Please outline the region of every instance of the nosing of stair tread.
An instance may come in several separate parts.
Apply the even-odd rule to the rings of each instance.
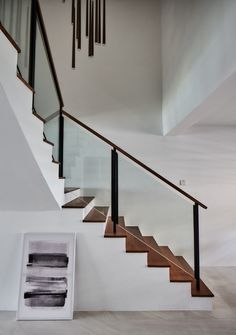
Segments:
[[[147,247],[146,243],[143,243],[144,241],[143,237],[140,231],[139,227],[135,226],[129,226],[127,227],[126,228],[127,233],[126,246],[126,252],[129,253],[137,253],[135,252],[147,253],[149,250],[148,245]]]
[[[62,208],[85,208],[93,199],[94,201],[94,197],[82,196],[83,197],[78,197],[75,199],[69,202],[62,206]]]
[[[4,27],[0,21],[0,32],[1,30],[6,37],[16,50],[19,53],[21,53],[21,49],[20,48],[13,38],[12,37]]]
[[[108,217],[107,223],[106,225],[104,237],[107,238],[126,238],[126,232],[124,232],[121,228],[125,226],[124,217],[119,217],[119,223],[116,228],[116,233],[113,232],[113,223],[111,217]]]
[[[83,222],[88,222],[86,223],[93,222],[98,222],[102,223],[106,222],[107,216],[109,209],[109,207],[103,206],[96,206],[92,208],[92,209],[88,214],[83,220]]]
[[[196,282],[194,278],[192,281],[192,296],[201,297],[214,297],[214,295],[204,282],[201,279],[200,282],[200,291],[196,289]],[[194,276],[194,272],[190,265],[188,263],[183,256],[176,256],[183,266],[189,272]]]
[[[180,261],[178,259],[172,252],[169,248],[168,246],[160,246],[160,251],[163,255],[167,257],[177,265],[181,267],[182,267],[182,265]]]
[[[64,190],[64,194],[65,194],[79,190],[79,188],[75,187],[65,187]]]

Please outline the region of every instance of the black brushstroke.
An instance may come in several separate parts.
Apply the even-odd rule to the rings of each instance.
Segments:
[[[63,268],[67,268],[69,260],[66,254],[62,253],[31,253],[28,258],[28,262],[27,266],[30,267],[49,267],[56,268],[54,267]]]
[[[65,306],[65,302],[67,295],[67,291],[59,293],[43,292],[26,292],[24,293],[25,305],[31,307],[63,307]]]
[[[51,282],[49,283],[54,282],[60,282],[67,283],[67,278],[65,277],[48,277],[32,276],[27,276],[26,278],[26,282],[33,282],[35,281],[44,283]]]

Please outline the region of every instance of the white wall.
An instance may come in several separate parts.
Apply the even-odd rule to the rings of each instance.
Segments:
[[[161,111],[161,65],[160,22],[160,1],[154,0],[145,1],[137,0],[107,0],[107,46],[95,46],[95,57],[91,58],[87,57],[88,48],[84,30],[84,21],[82,25],[83,30],[82,51],[76,53],[76,62],[77,66],[74,71],[71,67],[71,40],[72,36],[71,15],[71,2],[67,1],[63,5],[62,1],[52,0],[40,0],[41,6],[61,87],[67,111],[94,126],[101,125],[107,128],[125,129],[129,131],[135,128],[142,132],[160,133],[162,128]],[[84,6],[86,1],[81,1]]]
[[[233,0],[177,0],[162,0],[162,53],[163,75],[163,130],[164,134],[168,134],[178,125],[200,104],[228,77],[236,70],[236,46],[235,41],[236,19],[236,2]],[[198,116],[199,110],[195,110],[196,118],[190,122],[195,122]],[[198,120],[203,116],[200,113]]]

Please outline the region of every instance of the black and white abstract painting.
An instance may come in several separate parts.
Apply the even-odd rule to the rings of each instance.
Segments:
[[[71,319],[73,316],[73,300],[74,278],[75,252],[75,234],[71,233],[60,234],[58,233],[28,233],[24,235],[22,270],[17,318],[20,320],[26,320]]]

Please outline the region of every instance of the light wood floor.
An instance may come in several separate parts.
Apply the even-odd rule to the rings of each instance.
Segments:
[[[236,335],[236,267],[227,268],[217,267],[212,268],[205,268],[203,271],[203,277],[215,294],[214,304],[214,308],[212,312],[113,312],[75,313],[73,321],[62,321],[24,322],[15,321],[15,313],[11,312],[0,312],[0,335],[101,335],[155,335],[203,335],[207,334],[218,335]]]

